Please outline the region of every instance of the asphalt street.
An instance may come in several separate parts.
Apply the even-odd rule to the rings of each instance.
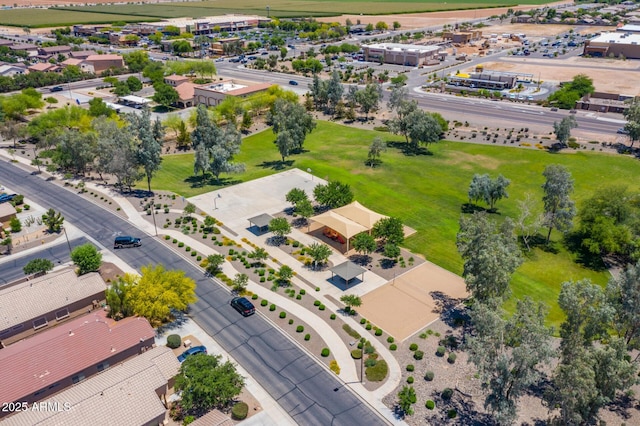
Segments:
[[[153,264],[162,264],[168,269],[180,269],[196,281],[198,301],[190,307],[190,316],[249,372],[299,425],[382,425],[388,423],[333,375],[333,373],[322,367],[299,347],[271,325],[259,314],[244,318],[228,305],[232,297],[227,289],[205,276],[204,272],[151,236],[145,236],[129,222],[95,204],[81,198],[74,193],[30,173],[5,161],[0,161],[0,180],[15,191],[24,194],[35,202],[61,211],[68,221],[106,247],[110,247],[116,234],[125,234],[142,236],[142,248],[136,249],[125,249],[113,251],[117,256],[139,271],[142,266]]]
[[[37,252],[22,256],[18,254],[10,256],[6,261],[2,263],[2,271],[0,274],[0,287],[21,278],[25,276],[22,268],[30,261],[37,258],[42,258],[51,260],[54,264],[58,264],[70,262],[70,256],[69,245],[73,248],[88,242],[87,238],[81,237],[82,238],[71,239],[68,246],[66,241],[61,242],[54,245],[45,247]]]

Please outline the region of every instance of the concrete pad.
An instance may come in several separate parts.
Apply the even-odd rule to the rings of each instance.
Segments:
[[[400,276],[362,297],[362,306],[358,308],[358,312],[374,324],[401,341],[409,337],[439,318],[443,305],[457,304],[468,297],[464,280],[460,277],[430,262],[426,262]]]

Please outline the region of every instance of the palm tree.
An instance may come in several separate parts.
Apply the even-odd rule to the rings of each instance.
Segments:
[[[47,227],[49,232],[51,233],[60,231],[63,223],[64,219],[60,212],[56,212],[52,207],[42,216],[42,221]]]

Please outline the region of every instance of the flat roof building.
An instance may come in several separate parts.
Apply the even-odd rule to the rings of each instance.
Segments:
[[[67,318],[78,310],[85,310],[93,306],[98,301],[104,300],[106,285],[104,281],[98,273],[89,273],[78,277],[72,268],[58,272],[54,272],[16,284],[0,288],[0,342],[5,345],[10,342],[12,337],[17,336],[29,330],[40,330],[59,323]]]
[[[170,349],[164,346],[152,349],[120,364],[112,366],[103,372],[49,398],[40,402],[36,407],[42,406],[48,409],[34,410],[32,405],[28,411],[19,412],[3,420],[3,425],[10,426],[60,425],[71,426],[98,425],[160,425],[165,421],[167,410],[165,404],[168,392],[173,383],[173,379],[179,371],[180,363]]]
[[[272,83],[253,83],[236,80],[225,80],[214,83],[194,87],[194,99],[195,105],[203,104],[207,106],[215,106],[221,103],[227,96],[241,97],[243,98],[253,94],[265,91],[271,87]]]
[[[19,402],[31,404],[48,397],[104,370],[108,367],[151,349],[155,340],[155,331],[144,317],[128,317],[117,322],[106,317],[106,313],[101,310],[69,321],[64,324],[15,343],[0,350],[0,401],[8,402]],[[0,411],[0,418],[8,414]]]
[[[631,59],[640,59],[640,33],[618,32],[608,32],[594,38],[585,42],[583,54],[598,57],[623,57]]]
[[[430,59],[437,57],[441,47],[432,45],[428,46],[393,43],[380,43],[362,46],[364,55],[366,61],[387,63],[408,66],[420,66]]]

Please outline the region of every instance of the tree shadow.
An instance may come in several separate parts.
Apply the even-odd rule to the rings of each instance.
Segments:
[[[420,146],[418,147],[412,147],[409,143],[396,141],[388,141],[387,144],[388,147],[397,149],[401,151],[404,155],[409,156],[419,156],[421,155],[432,156],[433,154],[428,148]]]
[[[203,177],[202,175],[196,176],[190,176],[184,179],[184,182],[189,184],[191,188],[210,186],[222,187],[236,185],[243,182],[242,180],[229,177],[224,177],[216,179],[213,175],[207,174]]]
[[[583,235],[578,232],[572,232],[565,235],[562,242],[569,251],[577,255],[575,262],[584,266],[585,267],[598,272],[603,271],[607,268],[605,263],[601,255],[589,252],[582,244],[583,239]]]
[[[632,415],[629,410],[636,407],[637,401],[633,398],[626,394],[622,394],[612,401],[607,407],[611,411],[615,413],[621,417],[625,419],[630,419]]]
[[[160,336],[166,332],[173,330],[178,329],[184,325],[189,319],[189,317],[186,312],[175,310],[171,310],[171,315],[173,316],[174,320],[168,323],[163,324],[156,329],[156,336]]]
[[[390,269],[394,267],[396,265],[397,261],[394,259],[385,258],[380,260],[380,265],[382,269]]]
[[[348,257],[352,262],[353,262],[361,266],[366,266],[372,261],[372,257],[368,255],[364,254],[354,254]]]
[[[286,242],[286,237],[283,237],[274,235],[274,236],[269,237],[266,239],[266,243],[271,246],[278,247]]]
[[[432,415],[427,417],[428,424],[452,424],[468,426],[480,426],[497,425],[491,414],[479,412],[475,404],[470,396],[464,393],[456,387],[453,396],[449,399],[443,399],[441,392],[435,391],[432,393],[431,397],[436,403],[437,408]],[[456,417],[453,419],[447,417],[449,410],[456,410]]]
[[[296,218],[292,220],[291,225],[295,228],[297,229],[305,227],[309,225],[309,220],[303,217],[296,217]]]
[[[461,212],[467,214],[472,214],[478,212],[483,212],[487,210],[483,207],[472,203],[463,203],[461,207]]]
[[[284,161],[279,160],[275,161],[264,161],[257,166],[266,169],[270,169],[278,171],[288,168],[292,167],[294,160],[286,160]]]

